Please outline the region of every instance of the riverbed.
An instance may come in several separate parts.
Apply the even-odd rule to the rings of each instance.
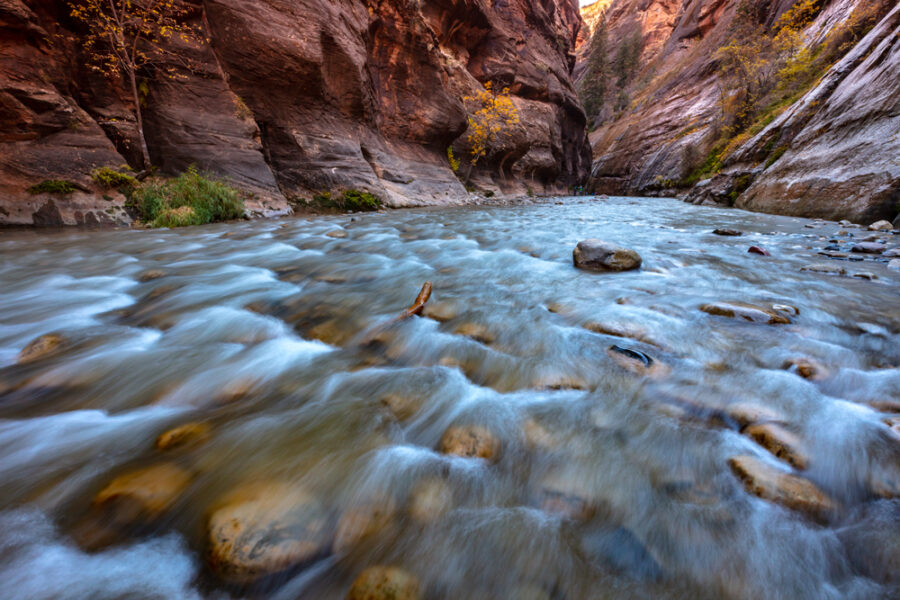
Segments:
[[[694,206],[668,199],[569,198],[520,206],[438,208],[235,223],[174,230],[0,231],[0,587],[5,598],[344,598],[362,572],[401,580],[404,598],[631,599],[863,599],[900,597],[900,277],[881,254],[849,252],[855,242],[874,236],[888,248],[900,247],[900,236],[834,223]],[[585,238],[601,238],[638,251],[643,268],[615,274],[576,270],[571,251]],[[400,318],[426,281],[434,288],[422,314]],[[739,236],[715,235],[716,228],[738,230]]]

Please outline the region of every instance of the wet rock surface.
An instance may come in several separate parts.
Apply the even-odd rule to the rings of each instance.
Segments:
[[[597,239],[590,239],[579,242],[573,252],[573,257],[575,266],[582,269],[594,271],[626,271],[640,268],[642,261],[641,256],[633,250],[621,247],[612,243]]]
[[[815,519],[822,520],[837,508],[836,504],[810,481],[783,471],[751,456],[738,456],[728,460],[732,470],[743,482],[749,492],[764,499],[807,514]]]
[[[700,306],[700,310],[711,315],[719,316],[757,323],[778,324],[787,324],[791,322],[789,318],[783,315],[767,309],[749,304],[717,302]]]

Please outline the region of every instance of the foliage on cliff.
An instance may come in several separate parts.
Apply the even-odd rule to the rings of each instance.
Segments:
[[[720,99],[720,116],[706,155],[698,154],[694,164],[687,165],[689,173],[680,184],[688,186],[720,170],[725,160],[740,146],[763,129],[814,86],[825,72],[851,48],[889,9],[890,3],[883,0],[863,0],[847,19],[817,43],[806,43],[805,30],[822,8],[823,0],[800,0],[784,13],[769,30],[763,25],[764,13],[758,2],[741,0],[731,25],[729,39],[713,54],[719,65]],[[774,146],[765,164],[770,167],[784,152],[784,145]]]
[[[475,96],[463,98],[469,105],[475,107],[468,113],[468,122],[467,139],[470,150],[470,161],[473,166],[491,150],[496,143],[514,126],[520,122],[518,111],[510,96],[509,88],[503,88],[499,93],[494,90],[491,82],[486,82],[483,90],[478,91]]]

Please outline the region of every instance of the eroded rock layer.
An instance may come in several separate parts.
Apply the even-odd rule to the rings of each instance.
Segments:
[[[208,43],[178,47],[180,55],[190,56],[195,67],[176,78],[149,76],[142,88],[146,136],[152,161],[163,173],[174,174],[192,164],[227,178],[251,194],[247,206],[253,214],[270,215],[290,212],[289,203],[326,190],[365,189],[394,206],[462,202],[468,194],[448,164],[447,147],[465,158],[467,120],[463,98],[474,94],[486,82],[509,88],[522,120],[477,166],[470,179],[479,190],[513,194],[562,192],[583,179],[591,163],[584,130],[585,119],[571,81],[575,42],[581,23],[576,0],[430,0],[424,3],[395,0],[191,0],[193,24],[202,30]],[[0,3],[0,224],[128,223],[121,195],[98,190],[89,177],[93,168],[140,163],[133,104],[120,83],[90,71],[79,38],[84,29],[69,17],[69,4],[62,0],[8,0]],[[28,194],[27,188],[50,178],[75,183],[75,191],[67,194]]]
[[[725,43],[740,0],[600,0],[583,11],[588,26],[599,22],[599,7],[605,10],[611,60],[632,31],[640,31],[642,48],[638,70],[628,84],[625,105],[613,108],[614,97],[602,113],[588,117],[597,127],[589,134],[593,150],[592,189],[597,192],[649,195],[687,193],[689,201],[728,204],[759,211],[801,216],[851,220],[864,223],[896,217],[900,195],[900,140],[897,136],[900,89],[900,8],[893,8],[804,94],[760,132],[738,146],[726,157],[721,173],[688,190],[686,182],[718,135],[722,94],[716,50]],[[862,0],[823,0],[815,18],[802,33],[807,44],[817,43],[852,19]],[[768,0],[754,4],[759,10],[762,25],[769,28],[795,3],[790,0]],[[582,34],[578,75],[583,76],[587,34]]]

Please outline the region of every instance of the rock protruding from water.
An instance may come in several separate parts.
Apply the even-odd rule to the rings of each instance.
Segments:
[[[25,364],[48,357],[57,353],[65,340],[61,335],[55,334],[47,334],[39,337],[30,342],[19,354],[17,360],[17,364]]]
[[[712,315],[740,319],[751,322],[757,323],[780,324],[787,324],[791,323],[790,319],[783,315],[767,309],[749,304],[737,303],[716,302],[707,304],[701,306],[700,310]]]
[[[876,242],[867,242],[863,241],[856,244],[851,247],[851,252],[857,253],[878,254],[883,253],[886,248],[883,244]]]
[[[718,228],[713,230],[713,234],[721,236],[742,236],[743,234],[741,231],[733,229],[725,228]]]
[[[500,447],[499,441],[493,433],[484,427],[476,425],[453,426],[446,430],[440,442],[439,450],[443,453],[469,458],[481,458],[489,460],[496,460]]]
[[[167,450],[180,447],[184,447],[202,444],[209,439],[211,428],[208,423],[198,422],[189,422],[169,430],[159,435],[156,440],[155,444],[157,449],[162,450]]]
[[[637,269],[641,267],[642,257],[634,250],[621,247],[609,242],[597,239],[588,239],[578,243],[573,253],[574,264],[578,268],[594,271],[614,271],[618,272]]]
[[[94,497],[94,505],[104,510],[115,523],[125,525],[140,520],[151,520],[158,517],[170,508],[187,486],[191,478],[190,474],[179,466],[167,462],[123,474],[115,478]]]
[[[768,423],[759,423],[750,425],[744,429],[743,433],[771,452],[772,454],[799,469],[806,469],[809,464],[809,460],[802,448],[802,444],[799,437],[778,423],[770,422]]]
[[[300,487],[283,483],[249,485],[234,492],[211,514],[208,525],[211,564],[220,575],[227,580],[237,582],[250,582],[262,576],[275,573],[313,558],[328,548],[327,513],[315,498]]]
[[[347,596],[347,600],[417,600],[420,596],[420,585],[416,577],[401,568],[390,566],[374,566],[366,569],[359,575],[352,585]]]
[[[769,500],[786,507],[806,514],[817,520],[824,520],[836,507],[835,502],[810,481],[772,466],[753,456],[741,455],[729,459],[729,465],[734,473],[742,480],[748,492],[764,499]]]
[[[895,228],[890,221],[884,220],[879,220],[869,225],[868,228],[869,231],[890,231]]]

